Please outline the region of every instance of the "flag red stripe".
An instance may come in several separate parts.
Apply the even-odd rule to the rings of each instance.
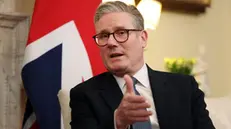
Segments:
[[[92,38],[92,37],[95,33],[93,21],[94,14],[97,7],[101,1],[102,0],[94,0],[89,2],[76,0],[48,0],[50,1],[44,0],[36,0],[34,12],[30,30],[31,30],[29,36],[28,40],[28,44],[29,44],[38,39],[42,37],[65,23],[69,21],[74,20],[77,26],[78,30],[80,34],[89,56],[91,65],[92,67],[93,75],[96,75],[106,70],[104,66],[100,57],[98,48],[97,47]]]

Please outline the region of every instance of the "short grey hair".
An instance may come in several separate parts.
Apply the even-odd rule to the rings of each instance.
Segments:
[[[132,16],[133,20],[133,24],[136,29],[140,29],[143,30],[144,28],[144,21],[143,17],[136,7],[132,5],[128,5],[123,2],[119,1],[108,1],[110,2],[101,3],[98,7],[95,14],[94,19],[94,23],[98,22],[102,16],[109,13],[118,12],[124,12],[128,13]]]

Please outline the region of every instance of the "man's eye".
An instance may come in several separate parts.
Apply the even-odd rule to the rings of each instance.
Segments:
[[[107,38],[108,36],[108,34],[100,34],[99,33],[98,38],[102,39],[103,38]]]
[[[126,31],[124,30],[119,30],[115,32],[117,36],[118,35],[122,35],[126,34]]]

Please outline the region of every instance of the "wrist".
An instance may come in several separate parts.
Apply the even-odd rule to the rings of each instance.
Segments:
[[[119,120],[116,120],[116,125],[117,129],[125,129],[129,126],[128,125],[124,124]]]
[[[130,126],[126,124],[122,121],[124,120],[121,120],[119,116],[117,114],[117,109],[115,112],[115,119],[116,129],[127,129],[127,127]]]

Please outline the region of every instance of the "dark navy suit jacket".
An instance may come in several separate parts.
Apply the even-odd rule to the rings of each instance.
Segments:
[[[198,89],[198,85],[193,77],[184,75],[168,73],[163,72],[155,71],[148,67],[148,71],[151,88],[153,94],[154,102],[155,106],[160,129],[215,129],[212,122],[206,109],[206,105],[204,99],[204,93]],[[111,73],[105,72],[86,81],[82,83],[71,89],[70,94],[70,106],[72,110],[71,115],[72,119],[71,124],[72,129],[114,129],[114,112],[120,103],[123,95],[115,79]]]

